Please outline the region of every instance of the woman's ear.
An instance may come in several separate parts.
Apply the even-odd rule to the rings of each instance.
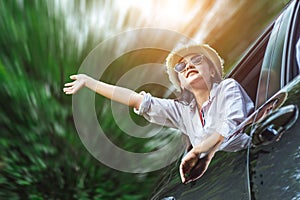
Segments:
[[[219,74],[216,70],[212,69],[210,71],[210,76],[212,81],[215,82],[219,82],[222,80],[222,76],[221,78]]]
[[[210,70],[210,74],[211,78],[215,78],[216,72],[215,70],[211,69]]]

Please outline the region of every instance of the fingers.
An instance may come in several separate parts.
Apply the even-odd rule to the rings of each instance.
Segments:
[[[75,84],[75,80],[74,82],[70,82],[65,84],[64,86],[69,87],[74,85]]]
[[[73,94],[77,91],[76,88],[77,88],[76,85],[75,80],[74,82],[68,83],[66,83],[64,89],[63,87],[63,91],[66,93],[64,94]]]
[[[188,162],[183,161],[180,165],[179,169],[180,173],[180,176],[182,183],[186,184],[186,182],[187,184],[190,176],[190,172],[191,168]]]
[[[211,157],[207,155],[206,156],[198,160],[196,164],[192,166],[187,164],[186,162],[182,162],[180,166],[180,174],[182,182],[185,184],[189,183],[198,179],[202,177],[208,168],[209,165],[211,161]]]
[[[66,94],[74,94],[75,92],[73,87],[69,87],[67,88],[63,88],[63,90],[65,93]]]
[[[180,173],[181,181],[186,184],[186,183],[190,182],[192,177],[191,174],[192,169],[194,168],[197,163],[199,159],[197,154],[193,153],[192,149],[188,154],[186,154],[182,161],[180,165]]]
[[[71,74],[70,79],[75,80],[77,80],[77,75],[72,75]]]
[[[71,75],[70,78],[71,79],[75,81],[67,83],[63,86],[66,86],[63,88],[63,92],[66,94],[72,94],[76,93],[77,90],[75,89],[79,87],[76,87],[76,82],[77,84],[76,80],[78,79],[78,75]]]
[[[181,162],[179,170],[180,172],[180,176],[182,183],[185,183],[186,182],[185,173],[183,169],[183,166]]]

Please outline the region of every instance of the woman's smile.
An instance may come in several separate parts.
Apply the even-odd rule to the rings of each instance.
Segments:
[[[199,71],[195,69],[192,69],[188,70],[185,74],[185,78],[189,78],[188,77],[199,73]]]

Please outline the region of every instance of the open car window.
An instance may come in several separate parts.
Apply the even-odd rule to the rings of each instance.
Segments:
[[[282,78],[282,74],[284,74],[284,67],[282,67],[284,63],[283,54],[287,34],[290,19],[292,16],[292,11],[287,11],[282,14],[276,21],[272,32],[270,36],[269,42],[266,51],[262,66],[258,88],[256,102],[256,107],[258,107],[268,100],[273,94],[285,85],[285,84]]]
[[[299,26],[297,22],[289,23],[291,21],[295,18],[295,15],[299,16],[299,12],[293,10],[292,5],[286,12],[282,13],[279,17],[262,35],[254,44],[240,61],[237,67],[227,76],[234,78],[241,84],[255,104],[255,111],[242,125],[246,125],[252,122],[258,121],[262,117],[267,115],[256,114],[262,110],[267,110],[263,107],[271,100],[278,97],[271,97],[284,86],[299,74],[299,69],[296,60],[296,44],[297,42],[295,38],[299,38]],[[290,34],[290,29],[297,29],[298,29]],[[290,48],[292,51],[286,51],[286,48]],[[283,52],[288,52],[288,55],[287,55]],[[286,81],[286,79],[290,80]]]

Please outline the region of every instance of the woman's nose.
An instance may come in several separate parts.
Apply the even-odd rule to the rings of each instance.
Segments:
[[[191,63],[188,62],[186,65],[185,70],[191,69],[196,67]]]
[[[188,69],[195,68],[195,67],[192,63],[188,62],[187,62],[185,66],[185,68],[180,72],[182,73],[186,72]]]

